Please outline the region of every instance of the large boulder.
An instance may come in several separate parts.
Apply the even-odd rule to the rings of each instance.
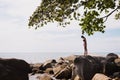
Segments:
[[[82,80],[91,80],[93,76],[97,73],[99,73],[103,71],[103,65],[101,61],[105,59],[104,57],[99,57],[85,56],[80,56],[76,58],[75,57],[74,64],[75,69],[74,70],[76,71],[72,71],[76,73],[75,74],[79,76],[81,79]]]
[[[118,66],[119,61],[118,63],[119,60],[116,59],[118,59],[118,55],[113,53],[109,53],[106,57],[105,64],[104,63],[105,72],[104,73],[108,76],[112,76],[114,74],[112,73],[119,72],[120,72],[120,66]]]
[[[30,74],[31,70],[30,65],[26,62],[24,60],[16,59],[0,59],[0,80],[29,80],[28,75],[29,72]]]
[[[119,76],[118,76],[120,71],[120,61],[118,55],[113,53],[108,53],[106,57],[102,57],[88,56],[80,56],[76,58],[75,57],[74,64],[75,69],[73,70],[74,74],[73,74],[74,76],[77,75],[83,80],[91,80],[93,76],[97,73],[103,73],[107,76],[113,78],[115,78],[114,75],[118,77],[119,78]]]

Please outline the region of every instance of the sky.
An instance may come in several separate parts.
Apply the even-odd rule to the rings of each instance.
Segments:
[[[79,27],[75,21],[74,21],[69,25],[64,28],[59,26],[55,23],[50,23],[50,24],[40,28],[38,30],[30,29],[28,27],[28,20],[29,18],[35,10],[40,4],[41,0],[0,0],[0,53],[22,53],[49,52],[83,52],[83,42],[81,38],[81,32],[80,25]],[[92,53],[95,52],[120,52],[120,20],[116,21],[112,15],[105,24],[107,25],[107,27],[104,34],[100,33],[96,33],[92,36],[86,36],[88,44],[88,52]]]

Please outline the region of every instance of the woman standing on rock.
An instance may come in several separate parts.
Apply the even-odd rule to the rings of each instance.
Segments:
[[[84,56],[88,55],[87,45],[87,41],[85,37],[83,36],[80,37],[83,39],[84,52]]]

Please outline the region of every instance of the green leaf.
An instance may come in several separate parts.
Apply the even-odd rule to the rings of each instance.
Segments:
[[[47,23],[52,22],[58,22],[59,25],[64,27],[65,26],[69,24],[73,20],[77,21],[82,30],[82,34],[85,34],[92,35],[96,32],[100,32],[104,33],[105,23],[104,21],[108,19],[108,17],[116,11],[118,12],[115,14],[115,18],[116,20],[120,19],[120,15],[119,8],[116,7],[120,6],[120,0],[42,0],[41,4],[40,4],[30,17],[29,20],[28,26],[36,27],[34,28],[36,29],[41,26],[47,25]],[[102,15],[106,15],[105,16],[101,18]],[[111,12],[112,11],[114,12]]]

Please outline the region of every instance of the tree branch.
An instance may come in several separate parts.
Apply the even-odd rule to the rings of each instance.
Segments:
[[[106,18],[104,22],[106,22],[109,16],[113,13],[118,9],[120,8],[120,6],[118,6],[118,7],[105,16],[100,18]]]

